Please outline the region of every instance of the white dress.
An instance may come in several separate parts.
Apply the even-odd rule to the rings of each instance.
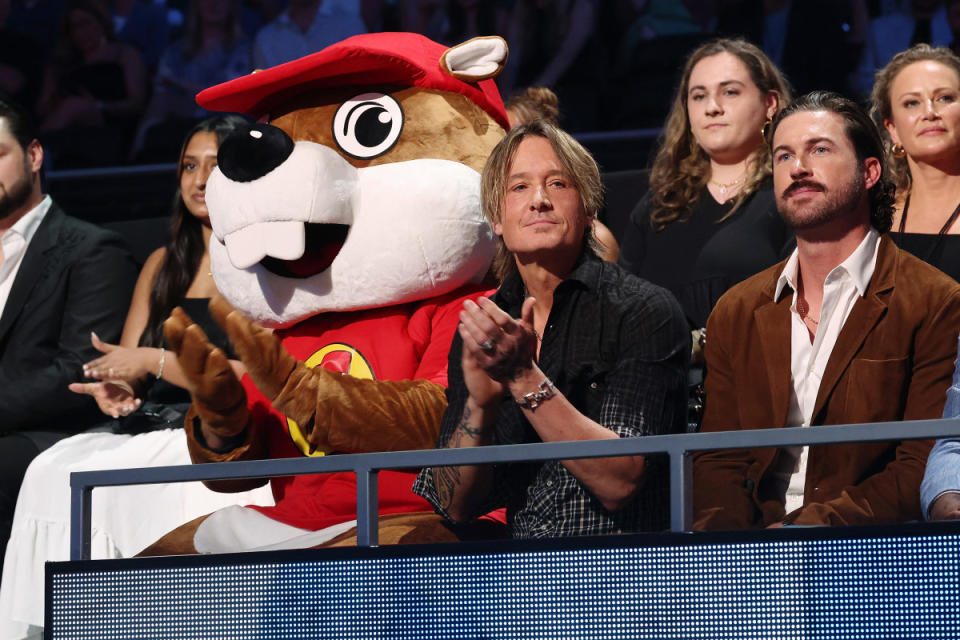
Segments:
[[[19,495],[10,538],[7,546],[0,589],[0,638],[7,640],[40,637],[44,618],[44,562],[69,560],[70,520],[70,496],[69,473],[78,471],[191,464],[183,429],[167,429],[133,436],[104,433],[87,433],[64,439],[35,458],[27,470]],[[237,493],[219,493],[211,491],[198,482],[96,488],[93,492],[91,558],[98,559],[130,557],[181,524],[224,507],[250,504],[273,505],[273,497],[268,484],[252,491]]]

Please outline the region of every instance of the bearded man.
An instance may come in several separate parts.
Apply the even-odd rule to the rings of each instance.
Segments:
[[[836,94],[815,91],[787,107],[773,123],[773,174],[778,210],[797,238],[797,250],[785,261],[735,286],[718,303],[707,324],[705,431],[771,428],[940,418],[950,382],[960,317],[960,284],[900,249],[884,234],[890,229],[893,211],[892,185],[884,177],[884,150],[877,129],[862,107]],[[694,463],[695,529],[740,529],[796,525],[855,525],[920,520],[919,488],[931,442],[918,439],[898,442],[700,452]]]
[[[67,384],[83,379],[82,364],[100,355],[91,344],[91,331],[107,342],[118,341],[136,276],[136,267],[118,235],[66,215],[42,190],[43,149],[23,108],[0,98],[0,447],[4,461],[0,468],[0,570],[22,477],[32,458],[61,438],[79,432],[104,419],[91,398],[70,392]]]

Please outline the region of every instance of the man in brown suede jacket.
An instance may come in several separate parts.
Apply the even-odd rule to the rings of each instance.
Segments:
[[[960,317],[960,284],[899,248],[884,234],[893,222],[892,186],[883,175],[883,146],[875,125],[858,105],[833,93],[809,94],[783,111],[773,125],[774,186],[779,212],[796,233],[797,248],[789,259],[735,286],[718,303],[707,324],[707,399],[702,431],[807,426],[939,418],[950,382]],[[696,456],[694,467],[695,519],[696,529],[728,529],[778,526],[782,524],[853,525],[922,519],[918,494],[930,441],[909,440],[900,442],[704,452]]]

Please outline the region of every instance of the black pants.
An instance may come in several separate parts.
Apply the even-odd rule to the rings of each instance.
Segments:
[[[18,494],[27,468],[32,460],[41,452],[69,434],[45,432],[30,432],[28,433],[11,433],[0,435],[0,508],[0,575],[2,572],[4,555],[11,531]]]

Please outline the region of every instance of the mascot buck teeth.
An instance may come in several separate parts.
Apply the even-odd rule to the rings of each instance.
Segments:
[[[189,378],[193,403],[185,424],[191,456],[197,462],[433,448],[444,408],[447,356],[463,299],[479,296],[496,245],[479,206],[480,174],[485,159],[509,126],[493,77],[502,69],[508,51],[501,38],[478,38],[448,49],[417,34],[358,35],[307,57],[206,89],[197,99],[207,109],[247,113],[258,122],[224,141],[206,192],[213,232],[210,251],[213,276],[223,297],[210,306],[225,327],[249,374],[238,380],[224,357],[182,311],[176,310],[165,326],[166,336]],[[355,521],[356,479],[350,472],[273,479],[274,507],[230,507],[183,525],[144,551],[144,555],[297,547],[350,543]],[[425,500],[412,493],[413,472],[379,472],[380,539],[382,543],[456,540]],[[248,489],[257,480],[209,483],[224,491]]]

